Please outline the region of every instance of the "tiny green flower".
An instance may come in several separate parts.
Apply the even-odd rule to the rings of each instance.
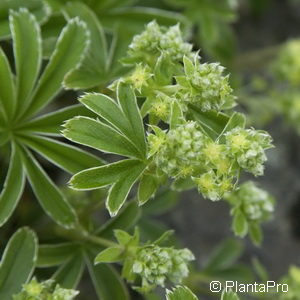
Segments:
[[[154,115],[162,120],[166,120],[169,118],[170,114],[170,110],[171,100],[168,96],[163,95],[156,97],[156,101],[154,101],[151,110],[150,108],[150,113],[154,114]]]
[[[217,179],[213,171],[211,171],[202,175],[198,178],[195,178],[194,180],[198,186],[199,192],[203,194],[205,198],[208,198],[213,201],[220,200],[221,197],[218,186]]]
[[[197,184],[199,192],[205,197],[203,198],[207,198],[213,201],[217,201],[221,199],[224,195],[225,193],[230,192],[233,190],[234,186],[232,183],[232,179],[228,177],[224,176],[217,176],[215,172],[211,170],[206,173],[203,174],[199,177],[194,177],[193,179],[196,184]]]
[[[204,147],[203,152],[203,153],[209,161],[213,163],[215,162],[219,162],[221,159],[225,150],[225,149],[224,145],[221,145],[215,142],[210,142]]]
[[[124,81],[130,83],[133,87],[141,93],[141,91],[144,86],[148,86],[148,82],[152,75],[150,70],[149,67],[145,66],[144,67],[141,63],[137,65],[134,70]]]
[[[38,283],[36,279],[32,279],[28,284],[24,285],[23,290],[29,295],[27,296],[35,297],[39,296],[42,291],[43,287],[40,283]]]

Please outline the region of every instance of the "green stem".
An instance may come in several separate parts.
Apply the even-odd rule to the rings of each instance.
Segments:
[[[116,243],[107,239],[100,237],[92,235],[89,235],[85,237],[85,239],[96,244],[106,247],[119,247],[119,244]]]
[[[101,246],[106,247],[119,247],[119,244],[116,243],[108,239],[93,235],[91,235],[79,224],[78,223],[76,228],[72,230],[62,230],[60,229],[58,233],[59,235],[72,240],[83,241],[88,241]]]

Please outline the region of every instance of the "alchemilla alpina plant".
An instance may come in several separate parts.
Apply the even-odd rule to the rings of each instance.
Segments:
[[[273,141],[268,132],[246,126],[246,116],[237,110],[238,98],[232,84],[229,72],[220,63],[206,61],[193,44],[187,42],[185,34],[191,29],[182,14],[136,6],[130,1],[82,1],[72,2],[28,0],[21,7],[18,0],[1,2],[0,31],[1,44],[0,57],[0,131],[1,161],[0,225],[20,227],[15,233],[3,228],[4,238],[9,237],[4,249],[0,265],[0,300],[62,300],[85,299],[84,289],[91,299],[116,300],[143,299],[148,300],[198,300],[196,289],[215,277],[222,281],[235,272],[242,278],[252,279],[253,273],[242,265],[236,268],[235,264],[241,253],[241,244],[230,239],[221,244],[201,269],[192,265],[198,254],[176,240],[172,231],[159,224],[155,217],[167,212],[174,204],[180,191],[195,189],[199,201],[225,202],[229,205],[228,213],[232,218],[232,230],[237,237],[245,237],[248,233],[256,246],[262,242],[261,224],[272,217],[275,202],[270,194],[247,178],[263,176],[267,160],[267,150],[273,147]],[[215,296],[222,300],[239,300],[240,296],[233,292],[220,290]],[[36,197],[43,210],[36,209],[30,197]],[[219,12],[220,7],[217,3],[206,6]],[[292,274],[284,279],[293,283],[297,281]],[[255,267],[263,273],[263,267],[256,261]],[[222,8],[231,10],[236,6],[227,4]],[[37,224],[35,232],[26,226]],[[90,291],[90,284],[85,281],[91,281],[95,291]],[[79,103],[69,105],[72,99]],[[20,213],[20,209],[26,211],[25,216]],[[67,173],[57,171],[56,166]]]

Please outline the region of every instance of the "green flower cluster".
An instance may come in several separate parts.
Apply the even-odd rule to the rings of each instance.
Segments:
[[[226,142],[230,149],[232,154],[236,159],[240,167],[256,176],[263,174],[264,168],[264,163],[267,159],[265,154],[265,150],[273,147],[272,144],[272,139],[268,133],[264,131],[260,131],[252,129],[245,129],[238,127],[225,134],[226,138]]]
[[[221,199],[225,193],[232,191],[241,169],[248,171],[256,175],[261,175],[263,172],[263,163],[266,161],[265,150],[271,147],[271,138],[266,132],[249,129],[235,128],[225,134],[225,143],[214,141],[204,133],[196,123],[190,121],[178,126],[166,133],[161,130],[155,129],[155,135],[151,133],[148,137],[150,148],[150,153],[154,156],[154,160],[157,167],[169,176],[174,178],[191,177],[197,185],[200,193],[205,197],[213,201]]]
[[[234,206],[233,210],[238,210],[242,212],[245,217],[248,221],[256,221],[260,222],[269,219],[269,218],[274,210],[274,201],[272,197],[265,191],[257,187],[254,183],[249,181],[241,185],[234,193],[230,194],[230,200]]]
[[[139,35],[135,36],[129,47],[128,56],[121,61],[126,64],[134,66],[133,70],[126,76],[118,80],[129,84],[138,92],[138,96],[146,98],[141,111],[144,116],[148,113],[156,119],[169,123],[173,104],[176,103],[180,108],[183,116],[187,113],[189,104],[197,105],[203,111],[230,109],[235,105],[235,98],[229,83],[229,75],[223,75],[225,68],[216,63],[200,63],[198,53],[192,51],[192,45],[184,42],[180,29],[178,25],[168,28],[159,26],[156,22],[151,22],[146,27],[145,31]],[[113,90],[116,90],[116,81],[109,87]]]
[[[205,134],[201,132],[196,122],[188,122],[183,125],[178,126],[176,129],[171,130],[166,134],[160,136],[157,141],[157,136],[150,135],[149,138],[150,147],[158,147],[158,151],[155,157],[156,164],[160,169],[171,177],[183,177],[195,174],[196,170],[199,166],[201,167],[204,162],[201,151],[209,139]],[[158,142],[158,146],[154,144]]]
[[[233,216],[233,229],[237,235],[244,237],[249,231],[253,241],[259,244],[261,239],[261,232],[259,224],[266,220],[270,219],[274,210],[274,199],[270,194],[263,190],[257,187],[254,183],[249,181],[241,185],[237,190],[230,194],[226,195],[226,199],[230,204],[232,206],[231,213]]]
[[[133,236],[122,230],[115,230],[114,233],[119,245],[105,249],[96,256],[95,263],[122,262],[123,267],[121,275],[131,283],[137,282],[141,285],[133,287],[141,293],[146,293],[158,286],[164,286],[166,279],[176,284],[181,283],[182,279],[187,276],[189,272],[188,267],[188,263],[196,258],[189,249],[175,249],[171,247],[161,247],[160,244],[164,242],[169,237],[172,232],[168,231],[161,235],[162,236],[152,243],[141,244],[140,241],[138,228],[136,228]]]
[[[62,288],[52,280],[48,280],[40,283],[35,279],[32,279],[30,282],[24,285],[22,290],[18,295],[13,296],[13,300],[73,300],[79,292],[74,290]]]
[[[175,62],[182,61],[184,55],[191,55],[192,45],[183,41],[179,25],[177,25],[170,27],[162,27],[157,24],[156,21],[151,21],[146,27],[145,31],[140,34],[135,36],[132,42],[129,46],[128,57],[134,61],[138,59],[142,60],[151,66],[153,66],[162,53],[170,59]]]
[[[137,252],[133,266],[133,272],[141,276],[142,280],[142,286],[146,286],[157,285],[164,286],[166,280],[168,279],[176,284],[181,283],[182,279],[188,275],[189,271],[187,266],[188,262],[194,260],[194,256],[190,250],[186,249],[176,249],[164,247],[160,247],[156,245],[151,245],[140,248]]]
[[[189,103],[198,104],[202,111],[228,109],[233,107],[235,98],[232,94],[233,91],[229,83],[229,75],[225,76],[223,74],[225,68],[218,63],[205,63],[201,64],[197,56],[195,56],[194,62],[186,57],[183,59],[185,76],[177,76],[176,80],[179,86],[180,94],[180,98]]]
[[[300,82],[300,59],[299,55],[300,49],[300,39],[296,39],[288,42],[282,47],[280,51],[276,61],[275,60],[274,67],[275,71],[280,78],[287,81],[294,86],[298,86]]]

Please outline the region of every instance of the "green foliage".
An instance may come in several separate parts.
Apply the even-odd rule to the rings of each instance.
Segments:
[[[288,291],[287,293],[283,293],[280,295],[280,299],[283,300],[297,300],[299,297],[299,289],[300,275],[300,271],[299,267],[292,265],[291,267],[290,265],[289,271],[287,275],[283,277],[281,283],[283,284],[287,284],[288,286]]]
[[[88,254],[85,258],[91,278],[93,282],[95,289],[99,299],[108,300],[112,299],[121,300],[125,300],[130,299],[127,288],[122,280],[116,270],[109,265],[105,264],[93,265],[94,254]]]
[[[21,290],[23,284],[25,284],[32,274],[36,260],[37,256],[37,238],[34,232],[26,228],[21,228],[11,237],[6,247],[1,260],[0,269],[0,295],[1,299],[10,299],[13,295]]]
[[[10,37],[11,33],[10,29],[9,18],[10,10],[19,10],[20,7],[26,8],[28,10],[34,15],[39,23],[43,23],[47,21],[51,13],[51,8],[45,1],[37,0],[29,0],[25,2],[21,0],[5,0],[0,2],[0,8],[1,13],[0,22],[0,40]]]
[[[234,234],[243,237],[249,232],[254,243],[259,244],[262,238],[260,223],[270,218],[273,211],[273,198],[250,182],[239,185],[240,176],[244,171],[257,176],[263,174],[266,159],[265,151],[272,147],[272,140],[268,132],[246,128],[246,116],[235,111],[236,97],[228,75],[221,64],[206,62],[186,39],[186,34],[195,28],[205,52],[226,60],[229,56],[224,44],[232,43],[230,27],[226,25],[235,19],[236,1],[195,1],[169,0],[154,7],[144,7],[142,1],[121,0],[85,1],[41,0],[3,0],[0,4],[0,110],[1,181],[0,206],[0,225],[5,235],[10,229],[24,223],[33,225],[40,237],[40,246],[34,231],[21,227],[9,240],[3,253],[0,266],[0,300],[72,300],[78,295],[78,286],[82,279],[90,278],[97,300],[130,300],[136,291],[146,300],[159,299],[159,287],[171,286],[166,292],[166,300],[198,300],[189,288],[184,286],[171,287],[183,283],[196,289],[212,279],[225,280],[240,279],[253,282],[253,274],[245,265],[237,263],[243,250],[240,242],[229,239],[215,249],[201,270],[189,269],[189,263],[195,259],[191,251],[183,247],[172,235],[174,231],[156,220],[156,216],[162,217],[176,205],[179,191],[197,187],[200,195],[213,201],[224,199],[231,205]],[[280,66],[292,64],[295,70],[289,75],[284,66],[279,72],[296,90],[297,64],[293,48],[283,54]],[[298,271],[294,268],[285,280],[295,288],[290,296],[296,295]],[[26,181],[46,214],[42,214],[30,203],[31,191],[26,189]],[[60,189],[56,184],[65,180],[66,174],[58,171],[56,167],[72,176],[69,182],[70,189]],[[239,300],[234,292],[222,293],[221,300]],[[166,3],[184,13],[188,20],[181,13],[164,10]],[[16,218],[11,217],[22,197],[21,209],[16,211]],[[76,97],[81,104],[73,105],[68,103]],[[256,260],[255,269],[265,273]],[[104,205],[113,218],[107,218]]]
[[[189,300],[198,300],[198,299],[187,287],[179,286],[180,287],[176,287],[173,291],[167,290],[166,300],[180,300],[184,299]]]
[[[77,291],[64,289],[59,286],[54,284],[54,281],[50,280],[40,283],[36,279],[32,279],[30,282],[24,285],[22,290],[18,295],[13,296],[13,300],[44,300],[42,299],[49,300],[73,300],[78,293]]]
[[[201,45],[208,54],[219,60],[226,61],[231,61],[233,58],[236,51],[236,43],[234,34],[230,24],[236,20],[237,16],[237,9],[239,5],[238,0],[226,0],[222,1],[214,0],[165,0],[165,2],[171,6],[181,10],[183,13],[196,28],[197,32],[196,38],[198,45]]]
[[[7,58],[1,50],[0,68],[1,86],[0,98],[1,102],[1,114],[3,122],[0,127],[1,135],[1,145],[9,144],[11,149],[11,163],[0,198],[1,214],[0,225],[4,224],[13,212],[22,194],[24,186],[25,173],[40,203],[45,210],[55,221],[64,226],[73,226],[76,221],[76,217],[72,208],[32,154],[31,149],[68,172],[77,172],[96,163],[102,164],[101,160],[83,151],[45,136],[52,134],[59,134],[59,130],[53,130],[53,126],[57,128],[60,124],[56,123],[70,114],[70,108],[62,112],[47,114],[42,117],[38,115],[43,108],[52,101],[62,88],[61,81],[82,59],[87,48],[88,38],[85,25],[77,19],[70,20],[59,36],[56,48],[42,74],[39,76],[42,60],[41,36],[40,29],[35,17],[24,8],[17,12],[11,12],[9,20],[12,35],[14,54],[16,65],[16,80],[14,80]],[[15,182],[15,175],[16,171],[21,174]],[[72,111],[77,114],[78,109]],[[43,129],[39,131],[42,124]]]
[[[114,234],[118,242],[117,246],[107,248],[98,254],[95,259],[95,263],[103,263],[122,262],[123,265],[122,274],[128,281],[135,282],[138,276],[141,281],[141,287],[136,287],[134,288],[143,293],[147,293],[158,285],[164,286],[167,279],[175,283],[181,283],[182,279],[188,275],[188,270],[187,263],[192,260],[194,260],[194,255],[187,249],[182,249],[178,250],[173,248],[161,247],[158,244],[162,243],[167,238],[170,233],[167,232],[161,236],[158,240],[152,243],[148,243],[144,245],[140,245],[139,236],[139,231],[136,229],[133,237],[123,230],[115,230]]]
[[[146,150],[145,135],[141,117],[137,105],[134,93],[128,85],[118,84],[118,103],[106,96],[88,94],[81,99],[82,103],[102,117],[108,124],[97,120],[81,117],[77,117],[68,121],[65,125],[64,136],[71,140],[97,149],[108,153],[112,153],[134,158],[103,166],[85,170],[75,175],[71,180],[72,187],[78,189],[92,189],[112,185],[107,198],[106,206],[112,215],[116,215],[124,203],[133,185],[141,175],[146,167],[145,161],[146,155]],[[99,103],[99,100],[105,99]]]
[[[198,187],[200,194],[214,201],[221,199],[226,193],[234,190],[241,169],[252,172],[255,176],[263,174],[263,164],[266,159],[264,151],[272,146],[270,137],[267,133],[243,128],[246,122],[243,115],[235,113],[227,116],[223,124],[223,115],[219,115],[218,111],[233,108],[234,100],[228,78],[221,75],[224,69],[217,64],[200,64],[198,54],[193,52],[190,44],[184,43],[178,26],[167,28],[158,26],[155,21],[146,26],[145,32],[135,36],[129,47],[127,58],[122,61],[135,66],[133,72],[113,83],[111,89],[116,90],[117,102],[103,94],[87,94],[80,99],[81,102],[103,119],[103,121],[79,117],[69,120],[65,125],[64,135],[72,141],[92,147],[107,153],[113,153],[137,159],[141,161],[122,161],[102,167],[89,169],[76,174],[71,181],[72,187],[78,189],[93,189],[112,184],[106,205],[111,215],[115,215],[123,204],[132,186],[141,177],[150,179],[149,191],[145,190],[143,180],[141,180],[138,194],[140,204],[144,204],[167,178],[191,178]],[[145,136],[141,115],[145,116],[149,115],[150,128],[154,133],[147,136],[148,147],[145,143]],[[198,123],[189,121],[190,110],[193,113],[201,111],[200,119],[209,118],[210,123],[203,121]],[[155,126],[161,120],[170,125],[170,130],[166,132]],[[140,113],[135,97],[145,97]],[[127,171],[128,163],[133,163],[131,175]],[[212,138],[212,132],[216,133],[216,138]]]
[[[221,300],[239,300],[239,298],[236,293],[235,293],[231,291],[227,292],[223,291],[221,298]]]

